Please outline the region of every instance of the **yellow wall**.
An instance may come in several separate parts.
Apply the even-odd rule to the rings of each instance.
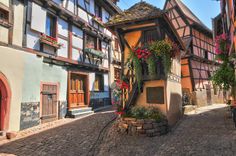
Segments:
[[[167,114],[166,107],[167,109],[166,102],[167,102],[166,99],[166,94],[164,97],[165,104],[150,104],[145,101],[147,101],[146,92],[146,88],[149,87],[164,87],[164,93],[166,93],[165,82],[164,80],[158,80],[154,81],[148,81],[144,83],[143,93],[140,94],[137,99],[136,104],[138,106],[140,106],[149,107],[149,106],[157,108],[165,115],[167,115]]]

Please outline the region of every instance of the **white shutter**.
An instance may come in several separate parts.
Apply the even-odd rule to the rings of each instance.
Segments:
[[[47,13],[45,9],[38,5],[34,3],[32,3],[32,7],[31,22],[31,27],[32,29],[42,33],[45,33],[46,27],[46,15]]]

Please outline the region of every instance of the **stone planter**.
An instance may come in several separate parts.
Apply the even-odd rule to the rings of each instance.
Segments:
[[[118,131],[122,133],[126,133],[130,135],[136,135],[152,137],[155,136],[160,136],[168,133],[168,121],[166,120],[164,120],[160,122],[156,122],[155,120],[151,119],[144,119],[126,118],[121,118],[118,122]]]

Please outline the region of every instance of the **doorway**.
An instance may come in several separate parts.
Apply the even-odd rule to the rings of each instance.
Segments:
[[[42,83],[41,88],[41,123],[44,123],[52,121],[57,120],[58,116],[58,84],[48,83]]]
[[[0,131],[7,130],[9,126],[9,111],[10,107],[11,93],[10,89],[9,84],[5,76],[1,73],[0,74]]]
[[[76,108],[87,107],[89,103],[88,100],[88,76],[85,74],[72,73],[70,74],[69,85],[69,95],[68,93],[69,99],[69,108]]]

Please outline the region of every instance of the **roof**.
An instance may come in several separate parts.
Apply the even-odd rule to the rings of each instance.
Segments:
[[[109,6],[110,4],[116,12],[121,13],[123,11],[113,2],[111,1],[113,0],[105,0],[108,4],[109,2]]]
[[[180,0],[174,0],[179,7],[181,9],[185,16],[186,16],[190,19],[196,24],[204,29],[209,32],[213,32],[203,23],[202,22],[187,6]]]
[[[157,8],[154,6],[145,2],[141,2],[137,3],[127,10],[111,17],[111,19],[105,24],[108,26],[116,25],[133,21],[149,19],[160,16],[163,12],[158,8]]]

